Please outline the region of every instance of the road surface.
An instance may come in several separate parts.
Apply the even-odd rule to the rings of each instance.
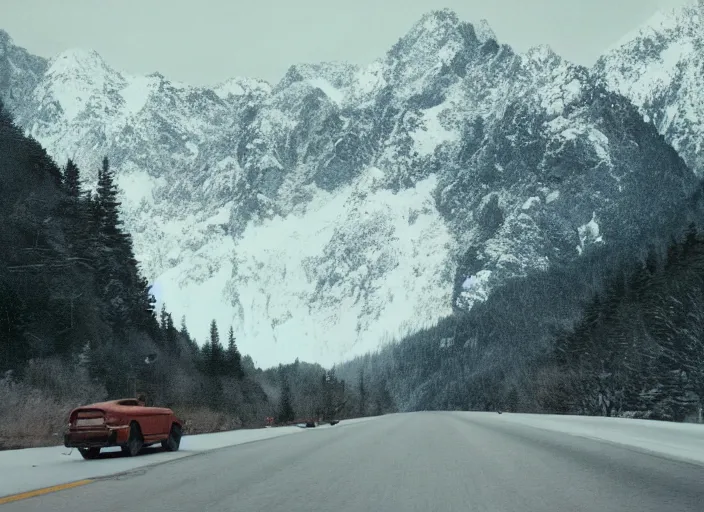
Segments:
[[[594,512],[623,511],[683,512],[704,510],[704,467],[608,443],[499,421],[492,416],[468,413],[428,412],[392,415],[368,422],[309,430],[299,435],[285,436],[198,454],[65,490],[1,505],[1,512],[67,511],[74,512],[247,512],[252,511],[281,512],[313,511],[340,512],[482,511],[491,512]]]

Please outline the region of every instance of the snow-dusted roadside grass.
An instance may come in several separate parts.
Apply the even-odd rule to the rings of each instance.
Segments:
[[[49,378],[54,393],[22,381],[16,382],[9,378],[0,378],[0,450],[10,450],[61,445],[70,410],[78,406],[106,400],[106,393],[104,389],[95,389],[84,370],[69,372],[56,360],[31,361],[26,371],[29,381]],[[179,406],[174,408],[175,413],[184,423],[184,434],[201,434],[262,426],[264,414],[259,424],[253,422],[250,414],[249,421],[229,412],[215,411],[205,406]]]

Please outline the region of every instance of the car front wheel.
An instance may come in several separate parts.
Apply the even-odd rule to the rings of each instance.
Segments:
[[[139,426],[136,422],[132,422],[130,426],[130,433],[127,445],[122,447],[122,451],[129,456],[136,456],[140,452],[143,447],[144,443],[143,437]]]
[[[163,449],[167,451],[174,452],[179,450],[182,431],[180,426],[176,424],[172,424],[169,435],[167,439],[161,442]]]

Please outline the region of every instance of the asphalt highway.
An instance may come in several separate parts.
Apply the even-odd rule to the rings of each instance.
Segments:
[[[366,422],[308,430],[304,433],[263,440],[194,455],[99,480],[81,486],[0,505],[1,512],[67,511],[74,512],[259,512],[323,511],[328,512],[441,512],[445,511],[480,512],[626,512],[704,512],[704,466],[678,461],[613,444],[507,423],[490,415],[444,412],[426,412],[392,415]]]

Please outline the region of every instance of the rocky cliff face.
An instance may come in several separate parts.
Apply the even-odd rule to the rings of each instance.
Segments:
[[[16,119],[60,161],[72,156],[92,181],[104,154],[118,171],[127,228],[133,233],[137,255],[158,296],[175,315],[186,315],[191,331],[202,340],[213,317],[223,328],[233,324],[241,348],[263,366],[297,358],[329,364],[378,347],[381,342],[434,322],[454,308],[470,308],[503,282],[580,256],[594,244],[628,244],[661,228],[667,213],[694,187],[695,175],[629,101],[603,86],[601,78],[541,47],[522,55],[499,43],[485,22],[475,25],[462,21],[447,9],[426,14],[386,55],[365,67],[331,63],[293,66],[276,86],[249,79],[235,79],[208,89],[173,83],[159,75],[129,76],[112,69],[93,51],[67,51],[46,63],[5,42],[10,58],[0,62],[0,72],[18,68]]]
[[[637,106],[647,122],[652,123],[673,147],[680,153],[687,163],[701,178],[704,174],[704,0],[696,0],[671,11],[658,13],[641,28],[627,35],[600,59],[594,67],[594,74],[601,78],[608,88],[627,97]]]
[[[4,31],[0,29],[0,96],[5,104],[17,115],[21,115],[23,109],[29,105],[33,90],[43,78],[47,63],[45,59],[30,54],[25,50],[14,45],[9,35]]]

